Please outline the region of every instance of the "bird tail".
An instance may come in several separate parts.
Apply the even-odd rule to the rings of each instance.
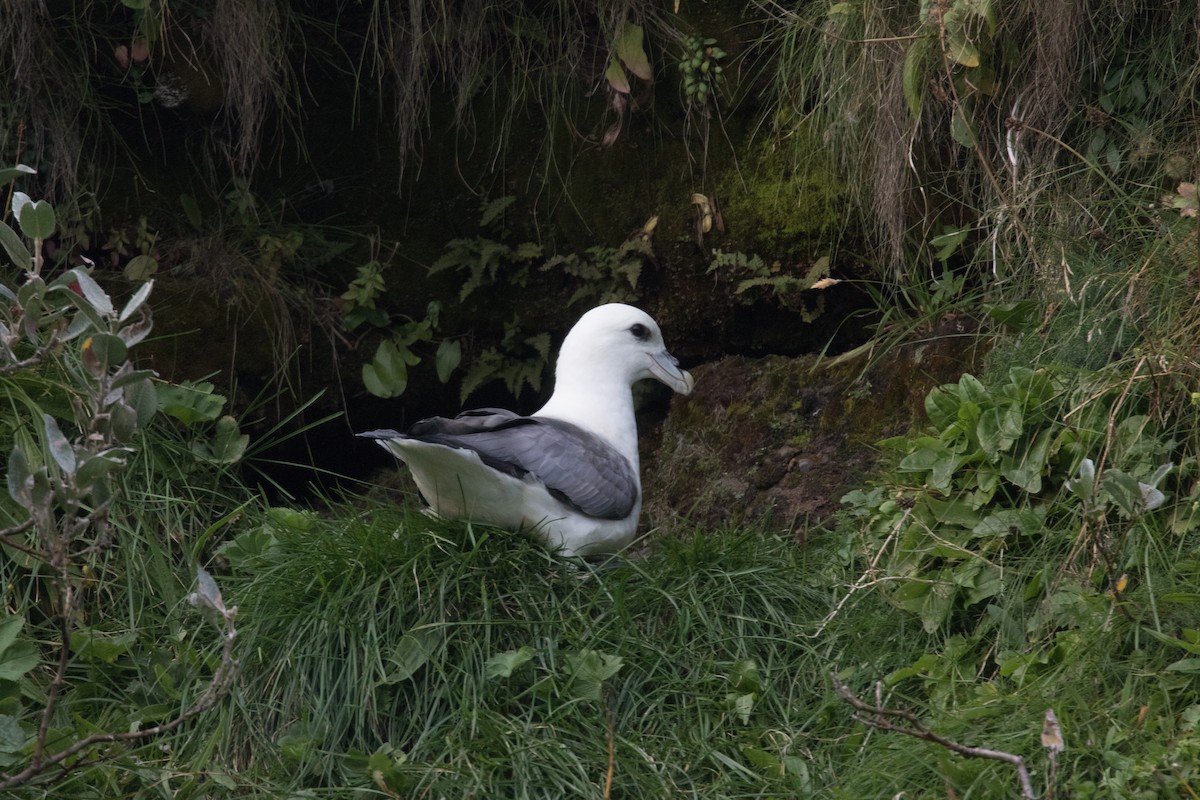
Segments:
[[[380,429],[371,431],[359,433],[355,436],[380,440],[390,440],[404,438],[408,438],[403,434],[391,429]]]

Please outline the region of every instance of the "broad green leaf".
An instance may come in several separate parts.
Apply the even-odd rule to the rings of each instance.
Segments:
[[[939,439],[944,445],[947,451],[957,456],[963,456],[973,449],[974,438],[973,434],[975,425],[973,420],[964,421],[955,421],[945,428],[940,434]],[[963,404],[960,408],[960,412],[971,406],[977,414],[978,408],[970,404]]]
[[[1020,436],[1023,430],[1023,415],[1019,407],[1012,406],[990,408],[983,412],[976,427],[976,433],[981,448],[990,460],[995,460],[1001,452],[1007,451]]]
[[[43,418],[46,443],[52,457],[64,474],[71,476],[76,472],[76,457],[73,446],[62,432],[56,420],[50,415],[44,413]]]
[[[0,169],[0,185],[6,184],[24,175],[36,174],[36,170],[24,164],[18,164],[14,167]]]
[[[125,385],[125,400],[134,409],[136,416],[136,423],[139,427],[148,424],[159,408],[158,393],[153,382],[148,378],[151,376],[144,376]]]
[[[16,641],[0,652],[0,681],[16,681],[37,666],[40,660],[39,654],[36,648],[32,643],[24,641]]]
[[[613,89],[622,94],[630,94],[630,85],[627,77],[621,65],[616,58],[611,58],[605,74],[605,78]]]
[[[652,71],[643,46],[644,34],[642,26],[626,22],[616,40],[615,45],[616,55],[629,71],[643,80],[650,81],[652,77]]]
[[[15,642],[18,635],[23,626],[25,621],[23,617],[9,614],[0,620],[0,654],[2,654]]]
[[[249,435],[241,433],[237,421],[234,417],[226,415],[217,420],[215,433],[211,441],[195,441],[192,445],[192,452],[200,460],[216,464],[234,464],[241,460],[249,443]]]
[[[989,563],[981,559],[977,559],[978,568],[970,585],[966,587],[965,604],[969,606],[998,595],[1004,589],[1003,576],[1003,570],[998,566]]]
[[[943,580],[936,580],[925,597],[919,614],[924,630],[928,633],[935,633],[945,622],[953,609],[955,597],[958,593],[958,589],[952,582]]]
[[[1054,386],[1044,371],[1025,367],[1011,367],[1008,374],[1010,384],[1020,390],[1020,395],[1017,399],[1026,404],[1038,404],[1052,397],[1054,393]]]
[[[974,140],[967,114],[962,106],[957,106],[954,110],[951,121],[951,135],[955,142],[964,147],[970,148],[974,146]]]
[[[152,279],[144,283],[134,294],[126,304],[120,313],[118,321],[123,323],[131,317],[147,300],[153,288],[154,283]]]
[[[958,407],[961,401],[957,385],[951,384],[937,387],[930,391],[925,400],[925,410],[931,424],[940,431],[946,427],[957,418]]]
[[[129,630],[119,634],[113,634],[89,628],[80,628],[75,631],[71,638],[71,649],[80,657],[112,665],[123,655],[129,652],[137,643],[137,633]]]
[[[126,463],[125,455],[134,451],[127,448],[114,448],[101,453],[87,456],[78,467],[76,475],[76,483],[82,489],[90,491],[109,476],[121,469]]]
[[[953,525],[970,529],[979,523],[979,515],[977,510],[973,509],[969,503],[957,499],[941,500],[927,495],[922,497],[921,501],[929,510],[936,521],[944,525]]]
[[[748,725],[754,707],[756,696],[752,693],[727,693],[725,699],[725,707],[734,713],[743,725]]]
[[[19,447],[14,447],[10,453],[8,459],[7,486],[10,497],[26,510],[31,510],[33,477],[23,450]]]
[[[511,650],[496,654],[489,658],[485,665],[485,677],[490,679],[503,677],[508,679],[521,666],[533,659],[537,652],[533,647],[523,646],[516,650]]]
[[[952,582],[939,580],[937,574],[922,575],[919,580],[905,581],[892,595],[890,599],[899,608],[914,613],[921,619],[923,627],[928,633],[934,633],[940,628],[952,610],[954,598],[958,590]]]
[[[235,567],[240,567],[254,564],[258,560],[270,554],[275,548],[278,540],[268,526],[260,526],[240,534],[231,540],[225,542],[217,550],[217,554],[226,560]]]
[[[947,43],[951,58],[963,66],[970,68],[979,67],[981,62],[980,53],[977,47],[964,35],[959,34],[947,36]]]
[[[736,691],[746,693],[756,693],[761,691],[761,680],[755,660],[751,659],[744,659],[735,663],[729,675],[729,682]]]
[[[187,424],[216,420],[220,415],[226,400],[224,396],[213,392],[213,386],[210,382],[184,383],[160,385],[156,387],[155,395],[159,410]]]
[[[134,282],[145,281],[155,274],[158,268],[158,261],[151,256],[143,254],[135,257],[128,262],[124,268],[123,273],[127,279]]]
[[[17,219],[23,233],[30,238],[42,240],[52,237],[56,230],[56,221],[54,209],[49,203],[43,200],[24,203],[18,212],[16,208],[17,202],[14,195],[14,215]]]
[[[407,384],[407,360],[405,355],[408,351],[402,352],[392,340],[384,340],[378,347],[372,362],[363,366],[362,373],[364,384],[369,392],[377,397],[388,398],[397,397],[405,391]]]
[[[429,626],[415,628],[404,635],[391,650],[386,658],[391,667],[382,683],[390,684],[403,682],[410,679],[437,653],[443,639],[442,630],[438,627]]]
[[[984,304],[983,308],[985,313],[995,321],[1015,333],[1023,333],[1030,329],[1038,307],[1036,302],[1031,300],[1024,300],[1015,302],[990,304]]]
[[[29,270],[32,265],[32,256],[16,232],[5,223],[0,222],[0,242],[13,264],[21,270]]]
[[[0,715],[0,756],[11,756],[22,751],[29,737],[14,716],[6,715]],[[8,759],[0,757],[0,767],[12,766]]]
[[[1045,523],[1045,509],[1020,508],[1022,509],[1002,509],[986,517],[973,527],[972,532],[975,536],[1004,537],[1021,535],[1036,536],[1043,532]]]
[[[1123,155],[1121,150],[1115,142],[1110,142],[1104,153],[1106,165],[1111,173],[1118,173],[1121,168],[1123,160]]]
[[[913,450],[901,460],[898,469],[902,471],[919,471],[930,470],[939,462],[951,454],[942,442],[935,438],[926,436],[917,438],[913,443]]]
[[[445,339],[440,343],[435,357],[436,372],[441,383],[446,383],[461,361],[461,344],[456,340]]]
[[[1054,433],[1050,430],[1042,430],[1021,454],[1014,453],[1004,456],[1001,462],[1001,473],[1004,478],[1032,495],[1041,491],[1042,483],[1042,475],[1045,470],[1049,449]]]
[[[570,653],[566,655],[567,670],[572,678],[571,687],[574,694],[579,699],[597,702],[602,699],[602,683],[617,674],[623,666],[623,659],[619,656],[603,653],[593,650],[583,650],[577,653]]]
[[[990,405],[991,397],[987,390],[979,380],[973,374],[967,373],[960,377],[958,385],[961,393],[962,399],[983,407]]]
[[[196,230],[200,230],[202,225],[202,217],[200,209],[194,197],[186,193],[182,193],[179,198],[181,207],[188,221]]]
[[[312,530],[314,523],[314,516],[313,512],[278,506],[274,506],[267,511],[267,518],[271,524],[278,528],[286,529],[297,532],[303,532]]]
[[[73,270],[75,279],[78,284],[84,298],[101,314],[107,317],[114,316],[115,310],[111,299],[93,278],[82,269]]]
[[[1142,494],[1138,481],[1123,471],[1114,468],[1110,468],[1104,471],[1100,479],[1101,486],[1127,516],[1133,516],[1141,512],[1144,508]]]
[[[935,463],[930,471],[927,482],[931,489],[948,492],[954,476],[964,464],[972,460],[972,455],[961,456],[950,453]]]

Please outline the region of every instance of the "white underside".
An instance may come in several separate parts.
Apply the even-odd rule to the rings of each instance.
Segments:
[[[521,480],[484,465],[476,453],[412,439],[380,440],[381,445],[408,466],[421,493],[437,516],[448,519],[464,519],[513,530],[531,530],[550,547],[568,557],[615,552],[634,540],[641,505],[640,497],[629,515],[622,520],[610,520],[591,517],[567,506],[555,498],[540,481],[527,477]]]

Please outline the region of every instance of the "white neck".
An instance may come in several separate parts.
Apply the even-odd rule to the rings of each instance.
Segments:
[[[554,392],[549,400],[534,416],[551,417],[574,424],[605,439],[628,459],[636,474],[639,469],[636,423],[630,385],[625,379],[597,380],[596,371],[585,370],[585,375],[576,376],[559,369]]]

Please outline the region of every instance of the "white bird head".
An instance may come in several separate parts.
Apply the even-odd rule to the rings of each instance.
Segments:
[[[694,384],[693,376],[680,368],[676,359],[667,351],[660,328],[648,314],[632,306],[616,303],[611,303],[596,307],[585,313],[567,335],[560,350],[556,370],[556,385],[563,386],[566,382],[595,380],[604,375],[609,375],[629,385],[641,379],[653,378],[681,394],[690,394]]]

